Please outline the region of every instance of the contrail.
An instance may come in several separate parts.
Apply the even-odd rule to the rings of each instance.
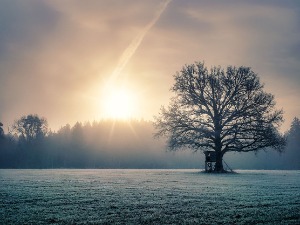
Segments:
[[[133,55],[141,43],[144,38],[146,34],[158,20],[168,5],[172,0],[166,0],[161,4],[154,17],[147,25],[133,40],[127,48],[126,48],[121,57],[116,68],[114,70],[111,77],[111,80],[113,80],[117,77],[118,77]]]

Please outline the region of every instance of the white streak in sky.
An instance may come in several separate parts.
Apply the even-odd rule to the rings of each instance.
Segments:
[[[168,5],[172,0],[167,0],[163,2],[160,7],[155,14],[154,18],[150,21],[147,25],[135,38],[125,50],[122,55],[119,61],[117,66],[113,72],[111,79],[113,80],[117,77],[118,77],[133,55],[143,40],[146,34],[158,20]]]

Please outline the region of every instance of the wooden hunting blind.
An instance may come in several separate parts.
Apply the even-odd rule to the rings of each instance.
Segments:
[[[205,171],[207,172],[212,171],[215,165],[216,161],[216,155],[215,151],[204,151],[205,157]]]

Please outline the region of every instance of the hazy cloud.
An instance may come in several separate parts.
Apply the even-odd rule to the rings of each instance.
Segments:
[[[48,118],[50,126],[56,128],[67,123],[97,119],[101,118],[101,89],[118,64],[123,53],[130,44],[153,19],[162,1],[110,0],[73,1],[15,0],[0,0],[0,120],[7,125],[20,116],[29,113],[37,113]],[[232,0],[224,2],[200,1],[196,0],[180,1],[173,0],[139,42],[139,46],[122,72],[122,81],[136,93],[139,98],[139,117],[150,119],[157,113],[160,106],[167,103],[170,95],[169,89],[173,82],[172,75],[186,63],[203,60],[209,65],[242,65],[251,66],[260,76],[265,83],[267,90],[275,94],[279,108],[284,107],[288,126],[293,116],[300,116],[300,107],[297,103],[300,91],[299,61],[300,31],[300,2],[295,0],[281,1],[242,1]]]

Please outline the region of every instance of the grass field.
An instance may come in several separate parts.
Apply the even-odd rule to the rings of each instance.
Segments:
[[[202,173],[197,170],[66,170],[0,170],[0,224],[7,224],[271,224],[300,224],[300,171],[237,171],[239,174],[208,174]]]

